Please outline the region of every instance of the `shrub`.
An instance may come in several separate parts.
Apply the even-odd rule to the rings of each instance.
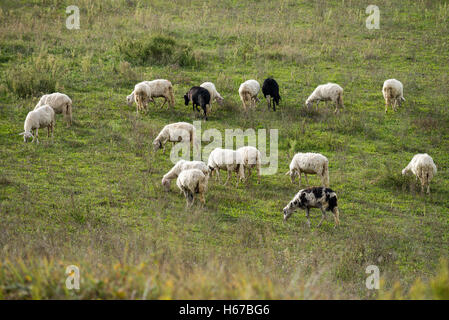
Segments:
[[[192,49],[188,46],[177,44],[173,38],[162,36],[157,36],[148,40],[146,39],[139,40],[127,39],[123,39],[118,43],[117,48],[119,53],[123,59],[133,64],[142,65],[154,64],[159,65],[177,64],[181,66],[189,66],[196,65],[197,61],[192,52]]]
[[[61,65],[53,55],[40,55],[27,62],[13,67],[5,72],[5,81],[8,91],[21,98],[40,95],[46,93],[55,92],[58,85],[58,78],[63,72],[63,68]]]

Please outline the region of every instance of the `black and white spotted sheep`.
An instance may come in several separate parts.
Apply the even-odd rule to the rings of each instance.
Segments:
[[[322,212],[322,218],[318,226],[319,228],[326,216],[326,211],[331,211],[333,214],[335,222],[335,227],[339,225],[339,212],[337,204],[337,196],[335,192],[330,188],[318,187],[312,187],[303,189],[298,192],[293,199],[283,210],[284,218],[285,222],[293,213],[298,208],[302,209],[306,211],[307,223],[310,228],[309,208],[320,208]]]

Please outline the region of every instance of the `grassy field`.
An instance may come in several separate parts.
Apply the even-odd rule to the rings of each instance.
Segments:
[[[374,1],[380,9],[380,30],[367,30],[365,9],[372,1],[353,0],[343,1],[279,1],[131,0],[101,1],[24,0],[0,2],[0,299],[89,299],[94,298],[169,299],[191,298],[298,299],[449,298],[448,266],[443,262],[449,258],[449,23],[449,4],[445,1]],[[211,179],[204,208],[185,209],[185,200],[174,188],[166,194],[159,181],[172,166],[167,154],[153,152],[151,142],[166,123],[201,119],[183,104],[182,96],[190,87],[211,80],[225,99],[224,107],[214,107],[208,122],[202,122],[202,129],[279,129],[279,167],[276,175],[263,176],[259,186],[253,177],[249,186],[224,186]],[[331,217],[318,229],[320,210],[312,210],[312,229],[307,228],[304,212],[298,212],[284,224],[281,211],[299,189],[284,175],[295,152],[320,152],[330,159],[330,187],[338,193],[341,227],[334,230]],[[65,92],[73,99],[74,126],[67,128],[58,114],[53,143],[42,130],[39,145],[22,143],[23,120],[42,94],[55,91]],[[150,113],[136,116],[135,107],[126,106],[126,97],[138,81],[166,78],[174,84],[176,106],[173,112],[150,105]],[[238,94],[239,83],[252,78],[261,82],[270,75],[280,84],[282,100],[277,112],[268,111],[263,100],[255,110],[244,114]],[[414,154],[424,152],[432,156],[439,170],[431,184],[431,196],[421,195],[414,178],[400,175]],[[331,105],[307,111],[303,102],[319,83],[338,82],[344,89],[345,110],[336,116]],[[384,79],[397,78],[404,84],[405,105],[397,112],[385,114],[381,90]],[[377,264],[381,273],[381,291],[366,289],[365,267]],[[67,265],[79,266],[81,279],[80,290],[68,290],[65,285]],[[80,8],[80,30],[68,30],[65,25],[67,6],[74,4]],[[309,176],[310,184],[319,185],[317,176]]]

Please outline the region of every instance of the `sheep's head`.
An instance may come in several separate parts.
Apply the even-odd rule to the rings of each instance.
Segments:
[[[285,208],[284,206],[283,213],[283,220],[286,221],[288,220],[291,215],[292,215],[296,208],[296,207],[293,202],[290,202]]]
[[[408,172],[408,171],[405,167],[402,171],[402,174],[403,176],[407,174]]]
[[[171,181],[168,179],[163,178],[162,181],[162,185],[164,188],[164,190],[168,192],[170,189],[170,187]]]
[[[34,137],[32,133],[30,132],[23,132],[18,135],[23,135],[24,139],[24,142],[28,142],[28,140],[33,139],[34,139]]]
[[[188,105],[190,101],[188,96],[187,93],[184,95],[185,105],[187,106]]]
[[[289,170],[286,174],[287,175],[289,175],[291,179],[291,180],[292,185],[295,181],[295,177],[296,178],[298,174],[297,172],[293,170]]]
[[[153,141],[153,147],[154,151],[156,151],[163,147],[161,141],[157,139]]]
[[[311,108],[313,103],[311,102],[313,101],[307,100],[306,99],[305,105],[307,108]]]
[[[133,95],[131,94],[132,95],[128,95],[127,98],[127,104],[128,106],[132,106],[133,102]]]
[[[215,169],[213,168],[215,167],[208,166],[208,177],[211,177],[213,174]]]
[[[224,99],[222,98],[217,97],[216,99],[217,103],[221,106],[223,106],[224,102]]]

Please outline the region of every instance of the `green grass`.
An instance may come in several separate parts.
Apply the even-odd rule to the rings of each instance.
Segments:
[[[426,283],[435,277],[445,278],[436,290],[444,292],[448,277],[436,276],[440,259],[448,259],[449,227],[449,114],[447,105],[449,88],[449,6],[443,1],[377,1],[381,13],[380,30],[365,29],[367,1],[206,1],[94,1],[77,1],[81,13],[80,30],[67,30],[65,25],[67,1],[36,0],[32,1],[1,1],[0,16],[0,298],[58,298],[307,298],[378,298],[378,293],[365,288],[365,268],[372,263],[380,267],[383,290],[400,299],[397,282],[404,291],[410,288],[420,278]],[[185,209],[185,200],[172,185],[172,192],[164,193],[159,180],[172,166],[167,153],[153,153],[151,142],[166,123],[200,119],[183,102],[182,96],[190,87],[212,80],[226,101],[222,108],[216,105],[207,122],[202,122],[202,129],[279,129],[279,169],[276,175],[263,176],[260,184],[223,186],[211,179],[204,208]],[[294,152],[321,152],[330,159],[330,186],[338,193],[342,227],[334,230],[331,217],[318,229],[319,209],[312,212],[312,229],[307,228],[303,212],[298,212],[284,225],[281,210],[300,188],[284,176]],[[68,129],[58,115],[53,144],[42,131],[39,145],[25,144],[18,133],[22,132],[24,119],[43,93],[52,89],[68,94],[73,100],[74,125]],[[173,112],[151,107],[149,114],[136,116],[135,107],[126,106],[126,98],[137,81],[166,78],[174,84],[176,106]],[[282,102],[276,113],[268,112],[264,100],[255,110],[244,114],[238,94],[239,83],[252,78],[261,81],[271,75],[280,83]],[[402,170],[419,151],[431,154],[439,170],[431,184],[431,196],[421,196],[413,178],[401,177]],[[332,106],[321,105],[318,112],[304,108],[305,99],[318,84],[337,81],[344,89],[345,110],[335,117]],[[397,78],[404,84],[405,105],[397,112],[385,114],[381,90],[384,79]],[[76,292],[65,289],[65,267],[72,264],[81,267],[81,290]],[[317,176],[308,177],[311,184],[319,184]]]

